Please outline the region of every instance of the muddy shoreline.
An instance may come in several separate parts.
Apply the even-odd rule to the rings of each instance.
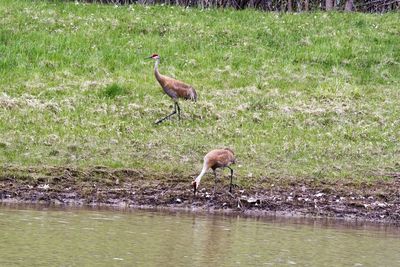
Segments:
[[[143,173],[132,170],[110,170],[99,168],[84,170],[50,168],[45,171],[36,169],[32,169],[16,172],[3,172],[0,176],[0,203],[15,203],[56,205],[63,206],[102,206],[128,208],[163,209],[174,209],[195,212],[230,213],[254,216],[268,216],[336,218],[353,221],[360,221],[386,223],[400,225],[400,179],[396,178],[370,183],[328,182],[287,179],[283,182],[275,180],[265,181],[260,185],[249,188],[236,187],[231,195],[228,191],[228,185],[222,182],[217,185],[213,194],[214,183],[207,182],[203,183],[195,198],[187,177],[148,177]]]

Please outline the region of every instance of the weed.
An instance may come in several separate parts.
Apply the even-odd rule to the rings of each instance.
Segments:
[[[127,90],[117,84],[114,84],[106,86],[100,93],[101,96],[113,99],[118,96],[125,95],[127,92]]]

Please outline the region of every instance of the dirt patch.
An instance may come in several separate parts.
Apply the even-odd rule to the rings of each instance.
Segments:
[[[233,212],[256,215],[283,215],[342,218],[354,220],[363,220],[392,223],[400,225],[400,180],[396,178],[389,181],[381,181],[373,183],[351,183],[337,182],[331,183],[300,180],[295,180],[283,183],[275,180],[263,181],[264,186],[255,186],[251,188],[244,188],[236,187],[230,195],[227,183],[218,183],[213,193],[214,183],[205,181],[195,197],[190,184],[190,178],[175,176],[154,178],[134,170],[121,169],[111,170],[99,167],[88,170],[81,170],[70,168],[23,169],[25,170],[9,169],[0,175],[0,202],[35,203],[41,203],[63,205],[96,205],[161,208],[176,208],[192,210]]]

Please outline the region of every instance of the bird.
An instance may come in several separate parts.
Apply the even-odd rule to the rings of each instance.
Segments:
[[[191,100],[195,102],[197,101],[197,93],[193,87],[183,82],[161,74],[159,72],[158,67],[160,60],[160,56],[157,54],[153,54],[147,59],[151,59],[155,60],[154,70],[155,76],[157,80],[161,86],[163,90],[174,102],[174,111],[170,114],[163,118],[162,118],[155,122],[155,124],[158,124],[169,118],[173,115],[177,113],[180,121],[180,113],[181,109],[178,102],[179,98],[187,100]]]
[[[196,179],[192,181],[192,185],[194,190],[194,196],[200,183],[201,179],[204,175],[208,169],[212,168],[215,178],[215,182],[217,181],[217,177],[216,170],[218,168],[226,168],[225,167],[230,169],[230,185],[229,192],[232,193],[232,189],[233,169],[228,165],[234,164],[236,160],[234,153],[231,149],[227,148],[217,149],[212,150],[206,154],[204,158],[203,167],[200,174],[198,175]]]

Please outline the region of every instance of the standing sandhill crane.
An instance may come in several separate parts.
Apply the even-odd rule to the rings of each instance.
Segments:
[[[234,152],[228,148],[218,149],[213,150],[206,154],[204,158],[203,168],[201,172],[197,178],[193,182],[192,180],[192,185],[194,189],[194,194],[196,194],[197,189],[200,183],[202,177],[210,167],[212,169],[215,177],[215,183],[217,179],[216,169],[219,168],[225,168],[225,167],[229,168],[231,172],[231,176],[230,187],[229,192],[232,192],[232,188],[233,170],[229,165],[235,163],[235,159]]]
[[[170,114],[163,118],[156,121],[156,125],[162,122],[178,112],[179,121],[180,119],[180,107],[178,101],[179,98],[188,99],[197,102],[197,95],[195,90],[193,87],[175,79],[159,74],[158,67],[160,61],[160,57],[158,54],[154,54],[148,58],[155,60],[154,72],[157,80],[163,89],[166,94],[171,97],[174,102],[174,111]]]

